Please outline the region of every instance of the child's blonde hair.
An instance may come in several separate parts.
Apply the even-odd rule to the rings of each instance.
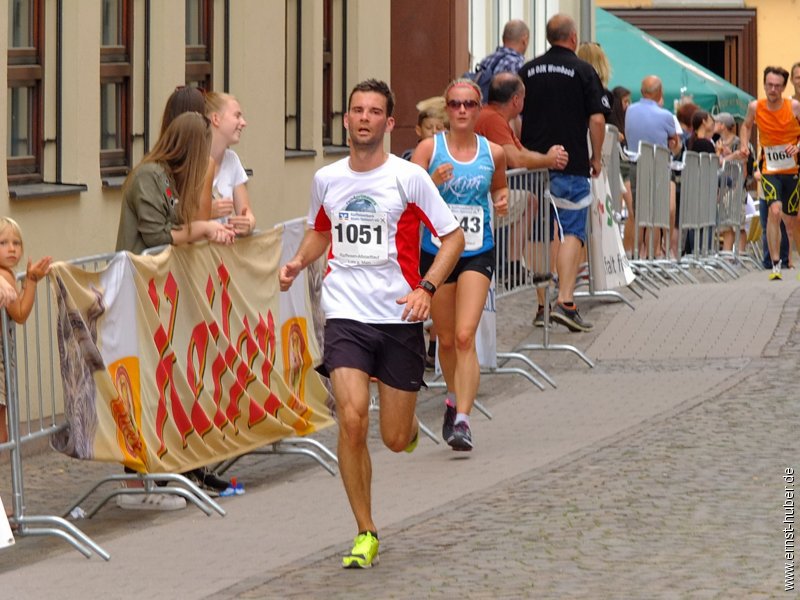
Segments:
[[[421,126],[424,120],[428,118],[435,118],[441,120],[447,128],[449,124],[445,107],[446,104],[444,96],[435,96],[420,101],[416,104],[416,108],[419,112],[417,125]]]
[[[24,244],[20,226],[16,221],[9,217],[0,217],[0,234],[2,234],[6,229],[11,228],[14,233],[16,234],[20,241],[22,251],[24,252]]]

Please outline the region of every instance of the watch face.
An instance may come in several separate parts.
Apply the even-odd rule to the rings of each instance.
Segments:
[[[427,291],[432,294],[436,292],[436,287],[430,282],[426,280],[421,280],[418,285]]]

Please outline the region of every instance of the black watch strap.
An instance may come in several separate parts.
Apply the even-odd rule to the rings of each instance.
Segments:
[[[437,287],[429,281],[425,279],[421,279],[417,285],[417,288],[421,288],[430,294],[431,296],[435,294]]]

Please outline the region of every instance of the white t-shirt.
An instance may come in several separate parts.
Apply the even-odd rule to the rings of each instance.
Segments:
[[[323,282],[322,305],[326,318],[342,318],[368,323],[402,323],[403,306],[395,302],[416,287],[419,281],[420,222],[441,237],[458,228],[457,222],[424,169],[390,154],[382,166],[367,172],[357,172],[350,169],[348,157],[322,168],[314,175],[308,225],[316,231],[330,231],[332,240],[327,273]]]
[[[214,198],[232,198],[234,189],[239,185],[247,182],[248,178],[237,154],[230,149],[226,149],[218,171],[213,181],[214,194],[212,194]]]

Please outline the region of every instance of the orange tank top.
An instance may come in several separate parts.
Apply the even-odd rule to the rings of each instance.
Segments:
[[[800,124],[793,113],[791,101],[784,99],[783,103],[779,109],[774,112],[767,107],[767,99],[763,98],[757,101],[755,120],[759,130],[759,141],[762,148],[762,172],[776,174],[795,174],[798,170],[796,159],[786,156],[784,149],[788,144],[796,144],[800,136]]]

